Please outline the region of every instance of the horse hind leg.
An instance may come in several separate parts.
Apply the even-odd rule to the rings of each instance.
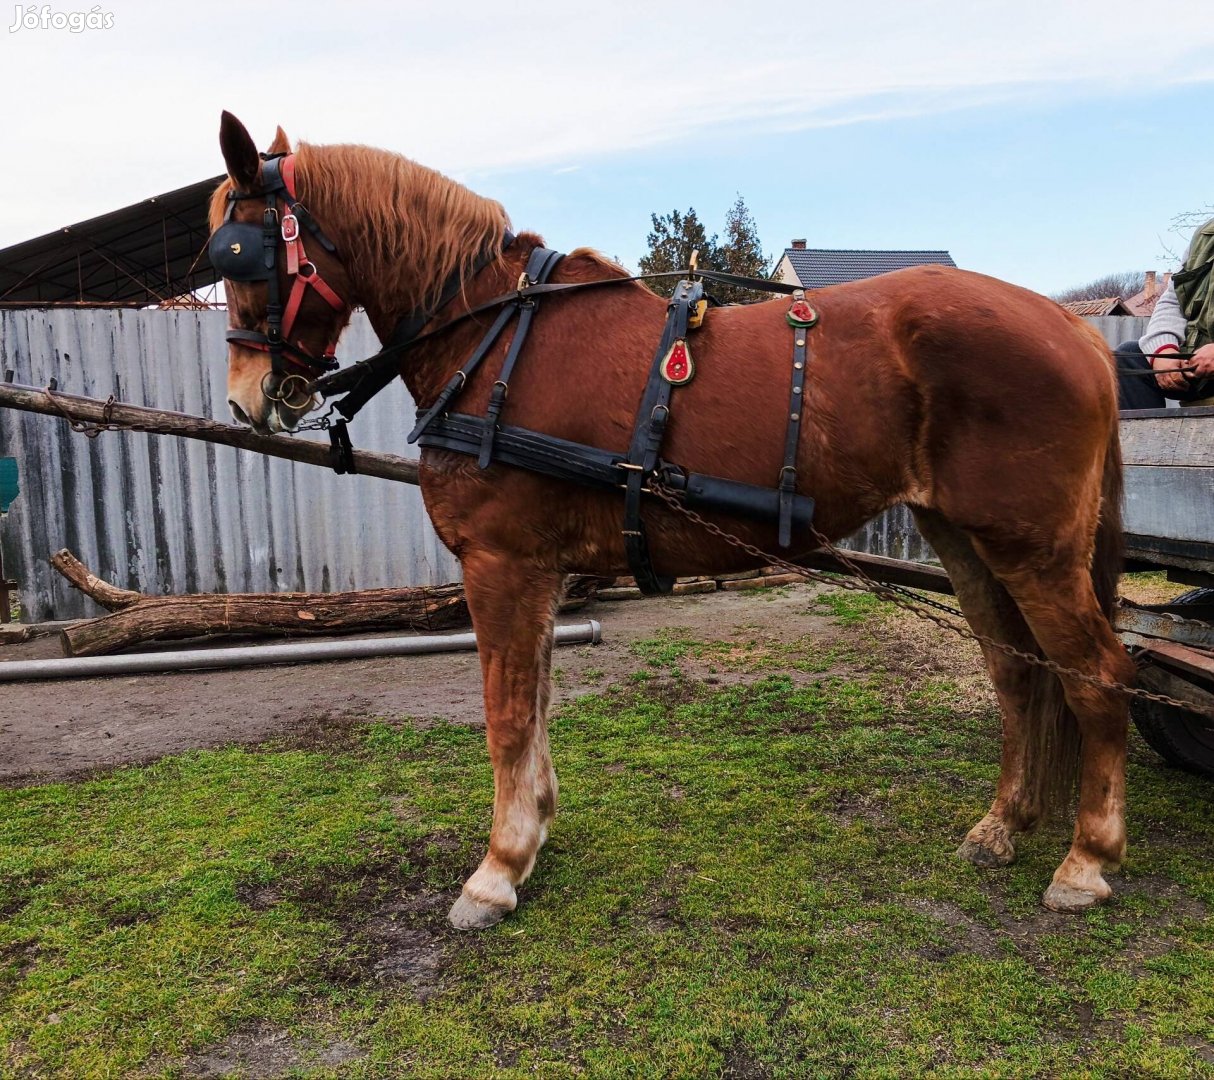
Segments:
[[[488,747],[494,770],[494,811],[488,851],[451,909],[449,920],[456,929],[482,929],[496,924],[517,905],[516,887],[529,876],[556,810],[557,782],[550,755],[547,726],[554,616],[564,578],[559,573],[523,566],[508,558],[474,553],[463,558],[465,590],[477,638],[483,678]]]
[[[1129,704],[1121,692],[1066,675],[1058,677],[1080,737],[1079,768],[1079,802],[1071,848],[1042,899],[1054,911],[1077,912],[1105,900],[1112,892],[1102,871],[1118,868],[1125,855],[1125,763]],[[1045,656],[1058,664],[1106,682],[1130,683],[1134,670],[1097,598],[1088,561],[1061,544],[1052,559],[1028,562],[976,541],[974,546],[1012,596]],[[1069,776],[1069,760],[1039,761],[1039,767]]]
[[[957,854],[978,866],[987,868],[1008,865],[1015,859],[1015,836],[1032,830],[1041,819],[1050,800],[1051,774],[1041,768],[1041,744],[1052,738],[1058,741],[1065,702],[1057,679],[986,644],[980,643],[985,663],[999,702],[1003,719],[1001,766],[995,797],[988,813],[969,831]],[[937,512],[921,508],[911,508],[920,531],[929,542],[947,570],[965,616],[973,631],[1023,651],[1037,652],[1037,644],[1014,601],[978,555],[967,535]],[[1063,747],[1055,746],[1056,752],[1067,753]]]

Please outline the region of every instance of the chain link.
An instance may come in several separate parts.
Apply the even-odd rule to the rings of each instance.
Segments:
[[[1108,690],[1143,700],[1151,701],[1214,718],[1214,710],[1193,702],[1107,680],[1022,650],[950,621],[926,609],[930,608],[956,618],[965,618],[962,611],[897,585],[877,582],[811,525],[811,531],[819,545],[847,568],[857,580],[832,576],[800,565],[766,551],[731,534],[685,505],[677,493],[652,476],[647,489],[672,510],[724,542],[765,562],[810,580],[851,591],[872,593],[920,619],[1031,665]],[[114,422],[111,418],[113,407],[119,403],[111,394],[103,406],[103,420],[97,424],[74,419],[52,389],[48,387],[43,391],[75,432],[94,438],[107,431],[161,432],[155,428],[131,422]],[[302,422],[296,430],[329,428],[331,411],[320,417]],[[201,426],[194,430],[201,432],[207,430]],[[191,428],[183,428],[180,433],[185,434]]]
[[[814,581],[852,591],[872,593],[920,619],[937,625],[963,638],[969,639],[1033,666],[1107,690],[1111,690],[1133,698],[1156,702],[1214,719],[1214,710],[1199,704],[1102,678],[1025,651],[950,621],[926,609],[930,607],[956,617],[964,618],[963,612],[899,586],[876,581],[811,524],[810,529],[819,545],[846,567],[859,581],[839,578],[800,565],[766,551],[726,531],[687,506],[675,491],[665,486],[655,477],[651,477],[647,489],[671,509],[724,542],[771,565]]]

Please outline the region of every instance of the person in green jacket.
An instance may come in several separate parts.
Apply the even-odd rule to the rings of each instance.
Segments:
[[[1175,274],[1157,301],[1145,334],[1137,341],[1123,343],[1116,351],[1118,369],[1154,372],[1154,378],[1124,373],[1118,376],[1122,410],[1165,407],[1166,398],[1188,401],[1212,395],[1211,385],[1208,381],[1214,374],[1214,217],[1196,229],[1182,269]]]

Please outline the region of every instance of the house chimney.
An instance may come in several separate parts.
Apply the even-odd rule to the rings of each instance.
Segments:
[[[806,239],[793,239],[791,242],[791,248],[794,250],[805,250],[807,242]]]
[[[1152,270],[1145,271],[1144,295],[1144,299],[1150,300],[1155,297],[1157,291],[1156,278],[1156,272]]]

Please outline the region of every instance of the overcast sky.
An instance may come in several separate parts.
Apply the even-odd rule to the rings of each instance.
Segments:
[[[1166,268],[1172,216],[1214,203],[1214,21],[1209,0],[1146,2],[1054,0],[765,4],[620,2],[434,3],[151,3],[105,0],[91,10],[113,26],[74,32],[40,24],[89,8],[62,0],[54,5],[0,5],[0,83],[6,150],[0,176],[0,245],[6,245],[222,171],[216,138],[220,109],[235,111],[264,146],[280,122],[293,139],[368,143],[401,151],[503,201],[516,227],[536,229],[555,247],[595,246],[633,266],[644,249],[650,213],[691,206],[716,230],[737,192],[746,197],[768,251],[780,251],[794,235],[822,247],[948,248],[959,264],[1049,292],[1114,270]],[[40,25],[12,29],[27,11]]]

